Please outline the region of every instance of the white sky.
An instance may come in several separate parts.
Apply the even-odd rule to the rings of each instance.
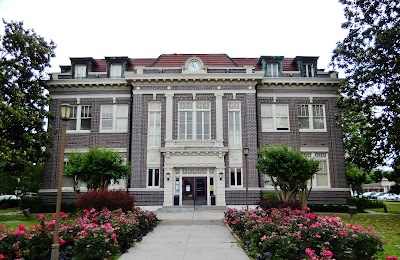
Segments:
[[[331,55],[337,41],[342,40],[347,33],[341,29],[341,24],[344,20],[342,5],[336,0],[224,0],[203,0],[199,1],[181,0],[117,0],[111,1],[93,0],[0,0],[0,17],[8,21],[24,21],[25,29],[32,28],[40,35],[57,43],[56,56],[52,61],[52,71],[59,71],[58,65],[70,65],[69,57],[83,57],[104,58],[104,56],[128,56],[132,58],[155,58],[162,54],[173,53],[225,53],[232,57],[259,57],[263,55],[281,55],[286,57],[305,56],[319,56],[319,69],[327,69]],[[4,34],[4,27],[1,21],[0,34]]]

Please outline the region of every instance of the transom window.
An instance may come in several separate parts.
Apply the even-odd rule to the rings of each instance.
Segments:
[[[228,130],[229,142],[229,146],[241,146],[241,106],[240,102],[229,102],[228,105]]]
[[[101,108],[101,122],[100,131],[103,132],[127,132],[128,128],[128,105],[126,104],[112,104],[108,105],[102,105]]]
[[[110,64],[110,68],[109,66],[110,72],[109,71],[110,78],[121,78],[123,76],[122,65],[123,64],[116,63],[114,64]]]
[[[74,131],[83,132],[89,132],[91,127],[91,106],[85,105],[79,105],[75,106],[72,106],[70,119],[67,124],[67,130],[70,132]]]
[[[304,105],[298,105],[298,110],[299,126],[300,130],[309,131],[311,130],[320,131],[326,130],[325,125],[325,112],[324,105],[316,105],[306,104]]]
[[[242,169],[240,168],[230,168],[230,186],[233,187],[237,187],[242,186]]]
[[[188,140],[192,139],[203,140],[210,139],[211,125],[210,118],[210,114],[211,106],[210,102],[204,101],[186,101],[182,102],[179,102],[178,106],[179,108],[179,127],[178,132],[179,139],[184,140]]]
[[[329,187],[329,181],[328,160],[328,153],[324,152],[302,152],[303,156],[307,158],[312,158],[318,161],[319,163],[319,170],[312,180],[309,181],[309,185],[312,185],[312,187]]]
[[[160,186],[159,182],[160,176],[160,170],[156,168],[157,169],[148,169],[147,180],[147,186],[150,187],[158,187]]]
[[[261,107],[261,112],[262,130],[263,132],[274,131],[288,131],[289,129],[289,116],[288,105],[284,104],[262,104]]]
[[[148,107],[149,112],[148,123],[148,146],[151,147],[160,147],[161,143],[161,103],[159,102],[149,102]]]
[[[278,63],[267,63],[266,66],[266,76],[269,77],[279,77],[279,67]]]
[[[75,65],[75,76],[74,74],[75,79],[84,78],[88,77],[87,76],[87,66],[84,64],[79,64]]]

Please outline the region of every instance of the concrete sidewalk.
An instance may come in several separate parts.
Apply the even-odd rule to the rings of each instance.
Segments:
[[[233,236],[225,226],[222,221],[226,207],[215,207],[199,206],[194,211],[193,207],[187,208],[179,207],[163,208],[156,211],[157,217],[162,220],[153,232],[147,234],[142,241],[137,243],[118,259],[123,260],[131,260],[135,259],[152,260],[206,260],[220,259],[241,260],[249,260],[242,248],[240,248],[237,244]]]

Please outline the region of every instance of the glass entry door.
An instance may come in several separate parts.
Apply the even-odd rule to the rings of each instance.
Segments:
[[[185,205],[207,205],[207,178],[205,177],[183,177],[182,180],[182,204]]]

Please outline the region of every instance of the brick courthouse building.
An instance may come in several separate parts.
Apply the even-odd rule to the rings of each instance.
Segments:
[[[346,186],[342,133],[337,121],[340,113],[334,105],[340,80],[335,72],[327,72],[317,69],[317,57],[298,56],[294,58],[286,58],[282,56],[262,56],[258,58],[232,58],[225,54],[164,54],[156,58],[147,59],[122,57],[106,57],[102,59],[84,58],[71,58],[71,65],[61,66],[61,73],[53,73],[48,85],[50,95],[53,100],[50,109],[55,118],[48,122],[55,130],[55,145],[51,148],[52,156],[45,168],[44,186],[40,193],[44,199],[53,200],[56,196],[59,148],[60,104],[68,103],[73,106],[72,117],[68,124],[65,162],[70,152],[86,152],[92,147],[107,148],[120,152],[132,166],[132,174],[129,179],[113,185],[114,188],[124,188],[136,197],[136,205],[190,205],[194,203],[205,205],[232,205],[245,204],[246,173],[248,176],[249,202],[255,203],[263,192],[273,192],[273,188],[268,182],[268,178],[256,171],[257,149],[265,145],[277,145],[286,144],[292,149],[301,151],[305,156],[317,159],[320,163],[320,170],[313,179],[310,203],[344,203],[350,191]],[[63,200],[74,198],[72,181],[65,178],[63,186]],[[243,155],[243,147],[249,147],[248,158]],[[85,192],[85,185],[81,184],[80,190]]]

